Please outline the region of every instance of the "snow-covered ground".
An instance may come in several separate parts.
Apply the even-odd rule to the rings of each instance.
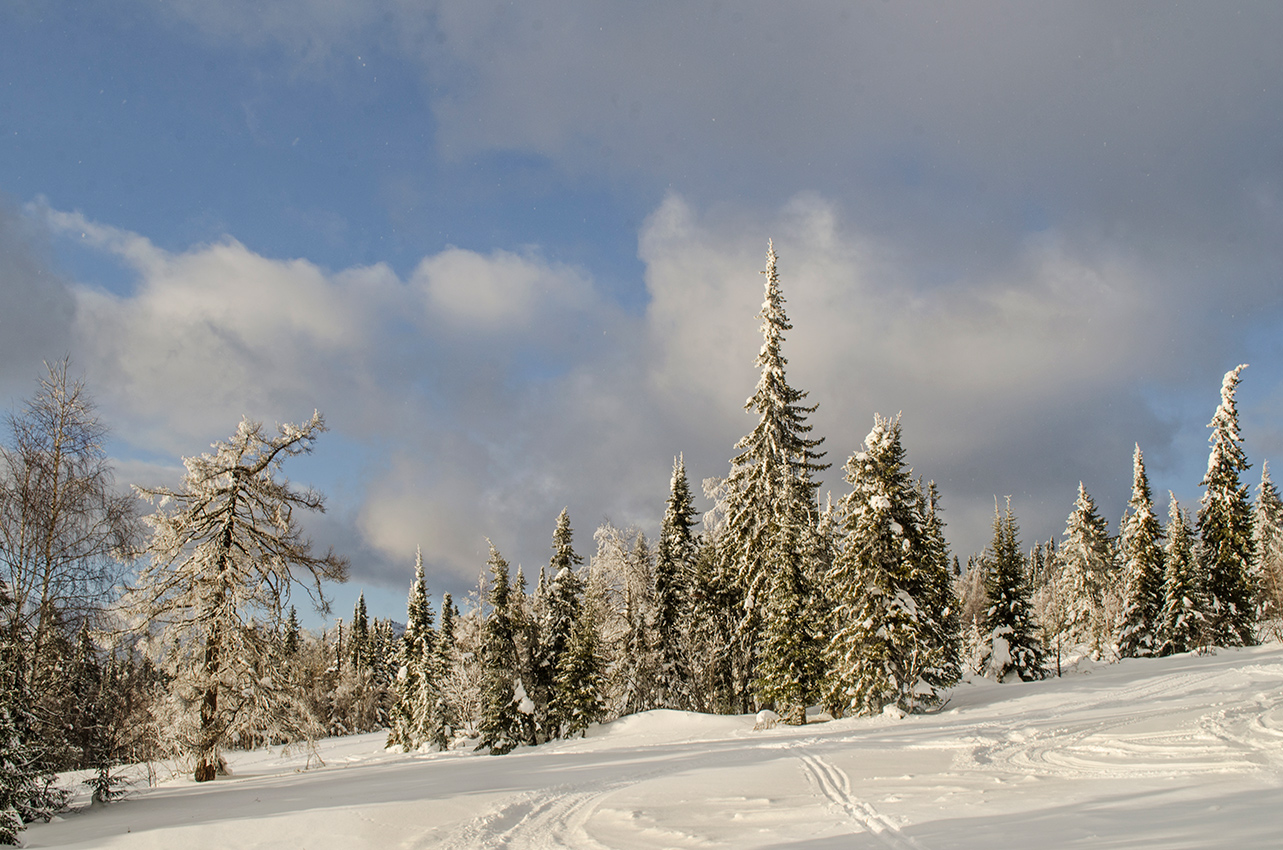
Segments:
[[[1242,848],[1283,847],[1283,648],[1272,646],[1090,667],[1047,682],[999,685],[985,681],[963,684],[938,715],[855,719],[754,732],[752,717],[719,717],[661,711],[633,716],[594,730],[590,737],[491,757],[462,752],[402,755],[384,752],[380,734],[322,742],[325,767],[305,770],[302,756],[282,757],[278,751],[233,754],[234,775],[202,786],[174,777],[106,808],[87,808],[23,833],[28,847],[123,848],[487,848],[791,847],[796,848],[1037,848],[1081,847]]]

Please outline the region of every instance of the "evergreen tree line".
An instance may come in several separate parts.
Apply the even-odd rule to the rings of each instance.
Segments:
[[[1152,657],[1208,648],[1254,645],[1264,635],[1280,636],[1283,597],[1283,503],[1264,463],[1254,502],[1241,478],[1249,467],[1242,449],[1235,395],[1244,365],[1226,373],[1219,405],[1211,422],[1211,450],[1198,511],[1192,517],[1170,493],[1166,524],[1160,522],[1139,445],[1133,453],[1132,494],[1115,537],[1082,483],[1059,545],[1051,539],[1022,555],[1010,506],[996,519],[994,544],[984,557],[971,559],[955,582],[965,625],[967,657],[975,668],[1001,677],[1014,670],[1023,678],[1039,678],[1054,659],[1057,673],[1065,655],[1087,655],[1093,658]],[[1023,660],[1007,658],[1007,646],[1019,648]]]
[[[106,802],[121,792],[116,765],[169,755],[187,760],[199,782],[224,770],[223,750],[387,728],[390,747],[447,748],[466,738],[493,753],[581,733],[594,722],[655,708],[725,713],[772,709],[787,723],[802,724],[814,705],[833,715],[932,710],[968,669],[997,677],[1041,678],[1073,655],[1140,657],[1252,643],[1283,620],[1283,503],[1264,466],[1254,505],[1240,479],[1246,469],[1234,395],[1243,366],[1227,374],[1215,416],[1204,496],[1194,517],[1171,500],[1166,525],[1158,520],[1139,447],[1133,464],[1133,495],[1114,538],[1082,485],[1062,538],[1023,550],[1010,502],[995,511],[993,543],[963,568],[946,543],[939,493],[908,466],[899,419],[875,415],[872,429],[842,467],[849,492],[821,504],[815,475],[829,466],[806,417],[817,409],[787,379],[783,343],[789,324],[772,244],[767,253],[757,387],[744,406],[757,424],[737,443],[727,476],[704,484],[713,508],[700,517],[681,456],[676,457],[658,540],[605,524],[594,534],[595,554],[585,561],[575,550],[568,511],[557,517],[550,560],[530,587],[493,546],[477,589],[460,609],[447,594],[436,618],[419,557],[401,634],[391,621],[369,620],[362,595],[350,620],[316,635],[301,630],[291,594],[302,587],[319,610],[328,611],[325,586],[346,577],[347,563],[332,552],[316,555],[294,521],[295,510],[323,511],[324,498],[276,477],[285,459],[309,451],[325,425],[320,416],[270,433],[249,419],[210,453],[188,459],[181,487],[138,490],[156,509],[146,517],[115,486],[103,446],[106,434],[82,385],[56,363],[22,413],[10,416],[0,480],[0,842],[12,840],[23,823],[53,814],[67,797],[52,781],[55,771],[91,767],[94,796]]]
[[[470,665],[472,720],[431,687],[434,737],[421,732],[396,739],[405,746],[442,743],[462,722],[494,753],[579,731],[588,723],[651,707],[739,713],[770,707],[789,723],[804,723],[808,706],[820,706],[832,715],[931,710],[966,671],[1031,681],[1059,671],[1064,657],[1140,657],[1255,643],[1261,626],[1278,630],[1283,582],[1283,503],[1265,468],[1254,507],[1240,478],[1247,469],[1234,397],[1243,366],[1227,373],[1213,421],[1209,465],[1196,518],[1171,500],[1167,526],[1159,522],[1139,446],[1133,458],[1133,494],[1115,538],[1082,484],[1062,538],[1023,550],[1011,504],[996,506],[992,544],[963,568],[948,550],[936,486],[915,477],[906,461],[899,418],[874,417],[874,427],[843,467],[850,491],[837,502],[818,504],[814,474],[827,466],[806,417],[816,409],[786,380],[782,343],[788,324],[772,245],[767,257],[758,386],[745,406],[758,423],[738,444],[728,477],[705,484],[713,505],[700,533],[682,458],[677,458],[659,539],[653,553],[640,536],[629,551],[620,532],[606,525],[596,535],[611,544],[576,573],[566,512],[558,520],[553,560],[530,595],[493,548],[484,600],[463,618],[476,620],[473,643],[436,651],[434,666],[443,682],[453,675],[449,660]]]

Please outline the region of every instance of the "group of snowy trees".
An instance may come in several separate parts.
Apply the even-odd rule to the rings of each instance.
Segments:
[[[1213,422],[1212,450],[1196,523],[1173,500],[1166,529],[1159,523],[1139,447],[1133,458],[1133,494],[1116,538],[1081,485],[1062,540],[1023,551],[1011,502],[995,511],[993,542],[986,552],[969,559],[966,573],[948,551],[935,484],[915,478],[907,464],[899,420],[874,416],[874,427],[843,467],[850,491],[836,503],[818,504],[814,474],[827,466],[805,417],[816,409],[787,380],[782,345],[788,323],[772,245],[767,257],[758,386],[746,405],[758,423],[737,445],[728,477],[705,485],[714,503],[700,534],[682,459],[677,459],[659,540],[652,554],[643,538],[605,526],[598,531],[599,553],[578,571],[569,550],[568,518],[563,511],[554,540],[556,555],[531,596],[493,549],[485,602],[462,616],[479,621],[472,649],[452,656],[474,664],[476,733],[492,753],[578,731],[588,721],[655,707],[734,713],[770,706],[789,722],[803,723],[809,706],[821,705],[833,715],[875,713],[890,705],[909,711],[930,709],[968,669],[1004,680],[1043,678],[1068,655],[1140,657],[1255,642],[1259,624],[1283,614],[1283,503],[1265,471],[1254,509],[1239,478],[1246,468],[1234,395],[1243,366],[1228,373]],[[468,724],[445,700],[444,716]]]
[[[1135,657],[1254,643],[1263,624],[1277,632],[1283,616],[1283,503],[1264,466],[1255,504],[1248,497],[1235,397],[1242,366],[1227,374],[1215,416],[1203,499],[1193,519],[1171,498],[1166,526],[1159,521],[1139,447],[1134,455],[1132,496],[1115,538],[1082,484],[1062,539],[1023,552],[1011,503],[995,511],[993,544],[962,567],[949,553],[936,486],[915,476],[906,461],[900,420],[875,415],[872,430],[843,466],[849,493],[820,505],[815,475],[828,467],[806,417],[817,409],[787,381],[783,345],[788,323],[773,244],[767,254],[757,386],[745,406],[757,423],[737,444],[727,477],[704,483],[713,505],[700,522],[681,456],[676,458],[659,536],[653,548],[636,529],[598,528],[591,559],[576,554],[568,511],[557,517],[550,560],[531,588],[493,546],[476,592],[460,610],[447,593],[436,621],[421,559],[417,557],[404,628],[368,617],[362,595],[350,621],[316,634],[301,630],[292,598],[300,586],[323,612],[326,583],[345,579],[347,562],[332,552],[316,555],[300,531],[294,511],[322,511],[324,498],[279,477],[284,460],[310,451],[325,426],[320,416],[270,432],[248,419],[211,453],[188,459],[180,487],[138,490],[155,508],[145,519],[114,485],[102,426],[82,385],[56,363],[22,412],[9,417],[10,438],[0,452],[0,843],[12,842],[24,822],[53,814],[67,797],[52,783],[55,770],[91,768],[94,798],[105,801],[120,793],[115,765],[170,754],[187,759],[198,782],[219,774],[225,749],[387,728],[389,747],[447,748],[466,738],[493,753],[583,732],[592,722],[655,708],[737,713],[767,707],[797,725],[816,704],[835,716],[932,709],[968,669],[997,677],[1040,678],[1068,654]]]
[[[294,509],[320,510],[321,495],[294,489],[276,477],[283,459],[307,451],[324,426],[319,414],[303,426],[282,426],[274,436],[248,420],[211,454],[188,459],[181,488],[141,490],[158,508],[142,522],[133,497],[116,490],[104,447],[106,433],[81,382],[71,379],[65,361],[52,366],[23,412],[9,416],[10,441],[0,449],[0,771],[0,843],[12,843],[25,822],[54,814],[68,795],[53,785],[54,771],[90,767],[93,798],[106,802],[121,793],[115,765],[174,753],[190,761],[197,781],[212,779],[222,766],[221,751],[230,746],[307,739],[321,731],[288,671],[283,609],[297,580],[309,575],[314,597],[323,604],[323,582],[344,579],[347,562],[331,553],[315,557],[294,519]]]
[[[1244,365],[1225,374],[1219,405],[1211,422],[1211,450],[1197,517],[1192,519],[1170,495],[1167,526],[1159,521],[1140,447],[1134,451],[1131,497],[1115,538],[1082,483],[1059,545],[1053,540],[1036,546],[1027,557],[1021,554],[1012,510],[996,519],[994,545],[957,583],[962,609],[968,613],[972,658],[977,667],[1001,678],[1013,670],[1025,679],[1043,676],[1046,655],[1054,655],[1057,665],[1067,652],[1096,657],[1152,657],[1218,646],[1255,645],[1262,627],[1278,632],[1283,571],[1283,503],[1264,465],[1255,506],[1240,475],[1248,469],[1239,428],[1235,394]]]
[[[807,707],[821,703],[834,715],[877,712],[892,704],[909,711],[930,708],[962,674],[958,610],[935,486],[914,478],[905,461],[899,421],[876,417],[873,430],[844,467],[852,491],[836,504],[820,508],[814,474],[828,467],[805,418],[816,409],[787,380],[782,345],[789,325],[772,245],[767,254],[758,386],[745,408],[757,417],[756,427],[738,443],[728,477],[707,487],[715,503],[701,533],[682,457],[676,459],[658,541],[653,551],[642,534],[605,525],[596,534],[598,553],[584,565],[573,551],[568,513],[561,512],[553,538],[554,555],[531,593],[493,547],[479,602],[460,617],[477,623],[472,638],[441,650],[439,635],[403,659],[401,678],[408,683],[430,669],[444,682],[465,667],[478,698],[467,700],[476,712],[470,720],[441,685],[399,687],[404,714],[436,718],[410,737],[398,723],[391,740],[405,747],[440,745],[436,731],[468,729],[493,753],[579,732],[594,721],[653,708],[739,713],[769,706],[791,723],[805,723]],[[420,577],[412,587],[410,610],[418,606]]]

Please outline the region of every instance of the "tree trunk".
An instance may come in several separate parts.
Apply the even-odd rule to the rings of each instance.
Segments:
[[[194,776],[196,782],[212,781],[216,777],[218,763],[217,734],[218,685],[215,677],[218,671],[219,655],[218,634],[215,630],[207,638],[204,662],[205,674],[211,681],[207,685],[200,705],[200,752],[198,753]]]

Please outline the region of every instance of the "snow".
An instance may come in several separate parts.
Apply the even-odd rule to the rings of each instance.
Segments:
[[[856,718],[754,731],[754,715],[723,717],[671,711],[652,711],[590,729],[587,737],[491,757],[459,749],[433,754],[400,754],[383,750],[384,733],[322,741],[325,767],[306,769],[306,755],[265,751],[229,754],[234,774],[200,786],[183,777],[167,778],[119,803],[79,810],[22,834],[26,846],[74,848],[444,848],[525,847],[610,848],[694,847],[915,848],[927,850],[1009,847],[1276,847],[1283,822],[1283,646],[1272,646],[1106,664],[1084,664],[1062,679],[1025,683],[964,682],[939,714]]]

